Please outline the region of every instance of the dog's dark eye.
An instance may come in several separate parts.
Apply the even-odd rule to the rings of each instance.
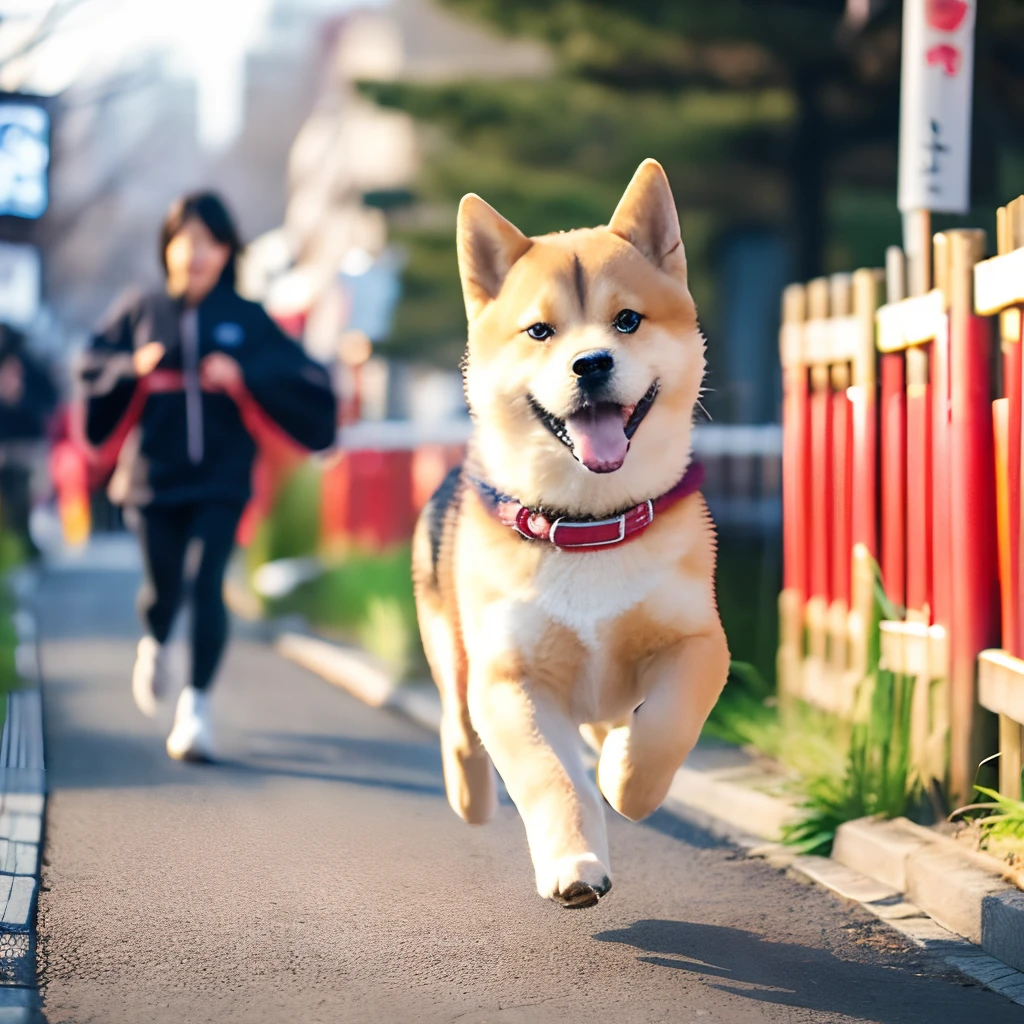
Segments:
[[[629,334],[634,333],[638,328],[643,318],[641,314],[629,309],[624,309],[617,314],[613,321],[613,325],[619,333]]]
[[[525,330],[528,336],[535,340],[542,341],[547,339],[554,335],[555,330],[552,325],[542,322],[537,322]]]

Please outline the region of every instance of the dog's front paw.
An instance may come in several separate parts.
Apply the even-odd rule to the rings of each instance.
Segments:
[[[588,854],[562,858],[544,868],[538,867],[537,876],[538,891],[542,897],[550,899],[569,910],[594,906],[612,887],[609,869],[593,854]]]

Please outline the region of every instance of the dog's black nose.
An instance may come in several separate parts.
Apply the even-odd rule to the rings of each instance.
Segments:
[[[598,350],[579,355],[572,364],[572,371],[578,378],[581,386],[590,389],[596,388],[606,383],[614,366],[613,356],[608,351]]]

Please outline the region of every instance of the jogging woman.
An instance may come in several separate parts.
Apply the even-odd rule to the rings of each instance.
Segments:
[[[159,251],[166,278],[165,291],[129,298],[92,339],[79,372],[85,396],[85,431],[90,444],[116,446],[132,435],[124,447],[125,507],[131,510],[143,554],[144,582],[139,595],[139,611],[146,633],[139,642],[131,689],[139,710],[152,717],[168,686],[168,635],[182,600],[186,552],[193,540],[201,548],[192,588],[191,675],[179,698],[166,751],[177,760],[211,760],[214,752],[208,704],[209,690],[226,644],[228,621],[222,594],[223,579],[241,514],[250,494],[250,478],[257,449],[254,432],[279,430],[307,449],[319,450],[332,445],[337,417],[328,372],[281,332],[260,305],[242,299],[235,290],[235,269],[241,246],[236,228],[222,201],[210,192],[184,196],[172,206],[161,228]]]

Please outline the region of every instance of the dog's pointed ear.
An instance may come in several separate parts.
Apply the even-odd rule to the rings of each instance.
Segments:
[[[681,238],[678,216],[668,179],[661,165],[653,159],[647,159],[640,165],[618,204],[608,226],[610,231],[629,242],[653,264],[668,273],[685,281],[686,273],[686,260]]]
[[[467,314],[471,320],[487,303],[496,298],[511,267],[532,245],[531,240],[477,195],[470,193],[463,197],[459,207],[457,225],[457,249],[459,266]]]

